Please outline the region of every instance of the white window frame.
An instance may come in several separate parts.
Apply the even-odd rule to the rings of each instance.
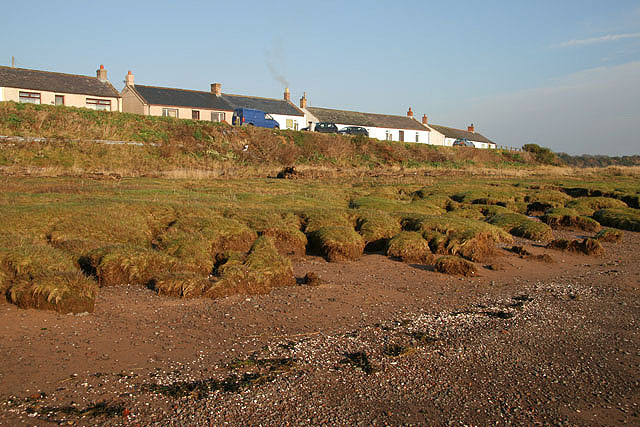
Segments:
[[[20,91],[19,92],[19,102],[22,103],[41,104],[41,93],[36,92]]]
[[[214,122],[224,122],[226,118],[226,113],[224,112],[217,112],[213,111],[215,112],[211,112],[211,121]]]
[[[92,109],[99,111],[111,111],[111,100],[108,100],[96,98],[86,98],[86,107]]]
[[[56,94],[54,96],[54,105],[59,106],[59,105],[64,106],[65,104],[65,97],[64,95]],[[57,104],[58,97],[59,98],[63,99],[61,104]]]
[[[394,140],[393,139],[393,136],[390,130],[386,130],[385,136],[385,140],[390,141]]]
[[[179,110],[176,108],[163,108],[162,111],[162,116],[165,117],[171,117],[178,118],[179,116]],[[176,114],[175,115],[171,115],[170,113],[172,112]]]

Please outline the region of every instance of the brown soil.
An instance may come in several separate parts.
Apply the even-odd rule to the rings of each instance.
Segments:
[[[640,233],[625,232],[622,244],[604,244],[606,252],[599,258],[568,252],[552,252],[557,263],[538,264],[500,248],[501,272],[477,265],[478,275],[471,279],[434,273],[433,266],[401,263],[378,254],[364,255],[358,262],[330,263],[319,257],[307,256],[293,265],[297,278],[312,272],[323,281],[320,285],[277,288],[267,295],[226,297],[218,300],[167,298],[141,286],[114,286],[100,289],[92,315],[68,315],[1,304],[0,425],[100,424],[105,425],[443,425],[449,423],[472,425],[506,424],[527,425],[638,425],[640,421],[640,327],[640,264]],[[536,257],[551,250],[519,238],[515,243]],[[558,235],[570,240],[585,237],[563,230]]]

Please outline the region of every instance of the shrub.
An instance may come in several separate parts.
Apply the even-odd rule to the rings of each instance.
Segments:
[[[456,256],[452,256],[444,256],[437,259],[434,266],[435,270],[441,273],[455,275],[461,275],[469,277],[476,275],[476,269],[474,264],[462,258]]]
[[[616,209],[604,209],[596,211],[593,215],[594,219],[598,221],[601,225],[632,231],[640,231],[640,211],[630,208],[618,208]]]
[[[430,254],[429,243],[424,239],[420,233],[416,232],[409,232],[405,231],[398,234],[389,241],[387,249],[387,256],[398,258],[404,262],[419,263],[426,263]]]

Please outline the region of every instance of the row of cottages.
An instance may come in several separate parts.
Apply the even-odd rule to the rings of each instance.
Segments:
[[[125,87],[121,93],[124,112],[155,116],[164,116],[188,119],[232,123],[233,111],[238,108],[246,108],[264,111],[277,121],[281,129],[300,130],[305,124],[305,113],[295,106],[290,100],[290,93],[286,88],[283,100],[224,93],[220,83],[212,83],[210,92],[161,87],[134,84],[134,75],[130,71],[125,78]]]
[[[474,144],[475,148],[497,148],[496,144],[484,136],[476,132],[473,123],[465,130],[438,125],[429,124],[427,116],[423,115],[421,122],[415,119],[410,107],[406,116],[390,115],[339,110],[325,108],[309,107],[305,93],[300,101],[300,107],[307,115],[307,121],[311,130],[317,122],[328,122],[335,123],[339,129],[348,126],[357,126],[364,127],[369,132],[369,136],[378,139],[405,142],[413,142],[437,145],[452,146],[456,139],[466,139]]]
[[[74,107],[84,107],[96,110],[117,111],[122,111],[122,106],[120,100],[120,95],[107,79],[107,70],[101,65],[96,73],[96,77],[0,66],[0,101],[12,101],[26,103],[54,105],[62,105]]]

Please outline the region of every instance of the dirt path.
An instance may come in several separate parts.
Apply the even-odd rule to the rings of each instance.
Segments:
[[[160,297],[145,289],[125,286],[101,289],[95,313],[83,316],[21,310],[11,305],[0,305],[0,328],[3,338],[0,350],[0,424],[41,424],[71,422],[84,425],[107,424],[233,424],[416,424],[563,423],[582,425],[640,424],[640,342],[639,337],[640,233],[625,233],[623,244],[605,244],[606,256],[595,258],[547,250],[522,241],[532,253],[548,253],[557,261],[552,264],[525,260],[504,250],[500,258],[504,271],[482,269],[478,278],[464,279],[437,274],[424,266],[399,263],[380,255],[367,255],[357,262],[339,265],[310,256],[294,265],[297,277],[313,271],[324,281],[320,286],[283,288],[262,296],[238,296],[217,300],[182,300]]]

